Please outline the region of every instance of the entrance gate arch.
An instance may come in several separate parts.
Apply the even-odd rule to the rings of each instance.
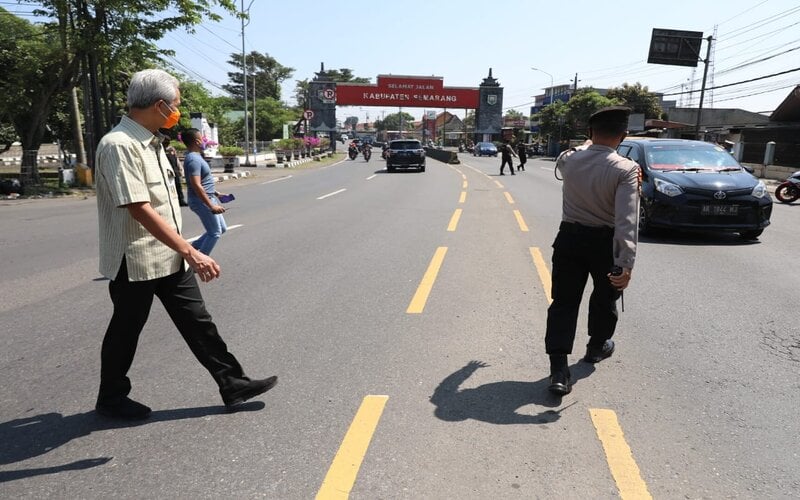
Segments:
[[[326,72],[323,65],[309,85],[308,109],[312,111],[309,125],[311,131],[333,133],[337,131],[335,110],[337,105],[440,108],[461,109],[474,109],[476,114],[474,134],[492,135],[502,133],[502,115],[503,89],[493,76],[491,67],[488,75],[478,87],[445,87],[443,77],[378,75],[376,84],[339,83],[332,81]]]

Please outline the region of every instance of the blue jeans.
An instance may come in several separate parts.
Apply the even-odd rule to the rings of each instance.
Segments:
[[[189,199],[189,208],[198,215],[206,232],[191,244],[193,247],[206,255],[210,255],[212,250],[221,236],[227,229],[226,223],[222,215],[213,213],[198,197],[192,196]],[[221,204],[215,195],[208,195],[213,205],[218,206]]]

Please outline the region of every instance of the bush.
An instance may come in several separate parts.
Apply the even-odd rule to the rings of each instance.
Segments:
[[[244,149],[240,147],[234,146],[222,146],[218,148],[218,154],[224,157],[230,157],[239,156],[244,154]]]

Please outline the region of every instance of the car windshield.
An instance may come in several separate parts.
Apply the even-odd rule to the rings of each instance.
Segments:
[[[407,150],[422,149],[421,143],[418,141],[393,141],[390,146],[391,149],[402,150]]]
[[[483,148],[491,149],[494,148],[494,144],[485,142],[482,142],[478,144],[478,147]]]
[[[724,171],[739,170],[742,168],[731,155],[723,149],[713,146],[696,147],[681,145],[670,145],[666,146],[653,146],[647,149],[647,163],[651,169],[662,171]]]

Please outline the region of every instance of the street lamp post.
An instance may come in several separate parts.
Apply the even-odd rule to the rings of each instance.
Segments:
[[[244,112],[245,150],[245,164],[250,166],[249,155],[249,137],[248,114],[248,102],[247,71],[245,45],[245,26],[250,22],[245,23],[245,13],[249,14],[249,10],[254,0],[251,0],[246,10],[244,7],[244,0],[241,0],[241,25],[242,47],[243,88]]]
[[[545,71],[535,67],[531,67],[532,70],[538,71],[543,73],[549,76],[551,81],[550,90],[550,104],[552,105],[554,102],[554,83],[553,76],[549,73]],[[551,150],[552,137],[548,135],[548,151]]]

